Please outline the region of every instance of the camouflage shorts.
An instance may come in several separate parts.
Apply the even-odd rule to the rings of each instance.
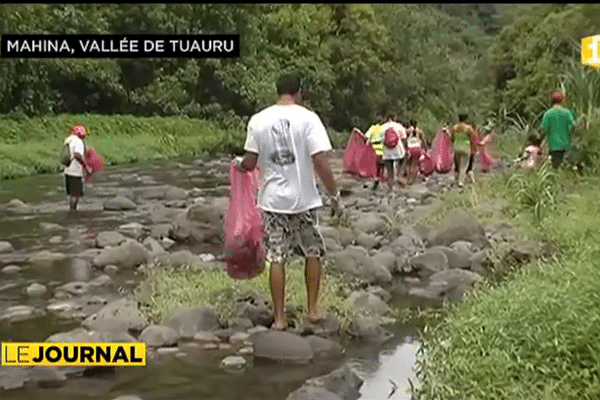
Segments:
[[[317,210],[313,209],[299,214],[291,214],[264,212],[265,231],[267,247],[267,262],[280,262],[288,258],[294,254],[304,257],[312,257],[316,256],[321,257],[325,254],[325,247],[323,238],[318,229],[318,219]]]

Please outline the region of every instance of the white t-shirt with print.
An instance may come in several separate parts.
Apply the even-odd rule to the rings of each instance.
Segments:
[[[394,148],[390,149],[384,146],[384,154],[382,158],[384,160],[398,160],[404,158],[405,154],[405,149],[402,141],[406,139],[406,131],[404,127],[399,123],[391,121],[384,123],[381,127],[381,131],[384,139],[385,135],[385,131],[389,128],[393,128],[395,130],[399,137],[398,145]]]
[[[326,129],[317,114],[299,105],[273,105],[252,116],[248,124],[248,131],[244,149],[249,152],[258,153],[258,164],[260,176],[260,186],[257,206],[266,211],[281,213],[300,213],[323,205],[317,186],[312,157],[316,153],[333,149],[332,148]]]
[[[64,169],[64,174],[69,176],[82,177],[84,176],[84,171],[83,167],[79,161],[74,158],[74,154],[78,153],[85,157],[85,146],[83,140],[75,135],[71,135],[66,139],[65,144],[68,142],[70,151],[71,158],[71,162],[69,166]]]

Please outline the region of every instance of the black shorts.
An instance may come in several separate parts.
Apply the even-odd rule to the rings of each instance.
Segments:
[[[83,178],[69,175],[65,175],[66,191],[68,196],[79,197],[83,197]]]
[[[561,166],[565,158],[566,150],[560,150],[556,151],[550,151],[551,158],[552,160],[552,164],[554,168],[557,168]]]

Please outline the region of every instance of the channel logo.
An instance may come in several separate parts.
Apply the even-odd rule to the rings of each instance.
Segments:
[[[133,343],[73,342],[60,343],[48,342],[35,343],[19,342],[2,343],[1,350],[1,367],[42,367],[46,366],[53,367],[135,367],[146,366],[146,343]]]
[[[581,39],[581,63],[584,65],[591,66],[596,68],[600,68],[600,35],[596,35],[594,36],[586,37]]]

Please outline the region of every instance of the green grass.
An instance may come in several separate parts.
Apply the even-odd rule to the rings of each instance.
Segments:
[[[542,236],[559,245],[559,254],[551,260],[541,260],[513,271],[500,282],[490,280],[480,285],[460,304],[446,306],[427,327],[424,334],[423,356],[419,365],[419,388],[414,395],[421,400],[488,400],[518,399],[539,400],[600,399],[600,252],[600,205],[597,200],[598,177],[584,177],[577,183],[566,173],[559,174],[555,183],[541,172],[516,178],[519,184],[509,184],[507,175],[491,177],[477,186],[480,202],[494,201],[500,197],[506,198],[510,205],[508,214],[503,215],[510,223],[521,227],[533,236]],[[453,197],[452,205],[469,204],[469,193]],[[551,196],[554,209],[540,214],[536,209],[544,206]],[[537,197],[522,191],[548,188],[549,192]]]
[[[202,153],[216,154],[237,151],[243,146],[244,132],[227,131],[208,121],[184,117],[146,117],[87,115],[59,115],[55,117],[19,118],[0,117],[0,179],[7,179],[40,173],[47,173],[60,171],[58,156],[62,142],[74,122],[82,122],[90,129],[87,141],[88,146],[93,147],[103,156],[106,164],[110,165],[173,157],[196,155]]]
[[[236,318],[236,299],[247,293],[258,293],[270,302],[269,275],[267,270],[253,280],[236,280],[229,277],[223,270],[200,270],[192,268],[167,268],[160,266],[154,266],[148,269],[148,275],[136,292],[136,297],[142,304],[142,310],[150,320],[159,323],[181,307],[204,306],[214,307],[226,322]],[[345,303],[346,291],[341,279],[330,273],[325,264],[321,294],[320,306],[323,311],[336,313],[344,327],[359,314]],[[300,306],[304,315],[306,311],[306,293],[304,277],[304,267],[299,260],[292,260],[286,267],[286,303]],[[303,316],[297,315],[297,323]]]

